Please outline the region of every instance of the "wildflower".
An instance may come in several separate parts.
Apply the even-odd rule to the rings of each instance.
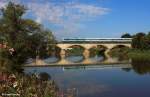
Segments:
[[[13,55],[14,50],[15,52],[14,48],[10,48],[9,51],[10,54]]]
[[[18,86],[18,82],[17,81],[13,83],[13,87],[16,88]]]

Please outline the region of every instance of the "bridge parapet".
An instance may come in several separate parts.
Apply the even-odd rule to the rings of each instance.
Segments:
[[[121,42],[126,43],[124,42],[128,43],[131,43],[132,42],[132,38],[64,38],[62,41],[62,43],[123,43]]]

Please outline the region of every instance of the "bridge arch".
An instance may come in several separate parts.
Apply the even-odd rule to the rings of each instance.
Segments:
[[[128,60],[129,58],[127,56],[129,50],[128,49],[132,47],[129,45],[125,45],[122,44],[118,45],[114,45],[109,51],[110,58],[111,56],[113,58],[114,57],[118,59],[119,61],[124,60]]]
[[[117,47],[121,48],[124,47],[131,48],[131,45],[127,44],[117,44],[113,46],[112,46],[110,50],[114,49],[115,48],[119,48]]]
[[[109,48],[102,44],[95,44],[97,45],[93,45],[90,49],[89,47],[90,56],[94,56],[98,54],[98,55],[101,54],[103,55],[103,53],[105,58],[105,51]]]
[[[72,45],[68,46],[65,50],[66,56],[75,55],[83,55],[84,49],[85,51],[85,47],[81,45]]]
[[[83,49],[84,49],[86,48],[82,45],[76,44],[74,44],[69,46],[65,49],[70,48],[74,48],[79,47]]]
[[[89,48],[89,49],[96,48],[102,48],[107,49],[109,48],[105,45],[101,44],[95,44],[90,47]]]

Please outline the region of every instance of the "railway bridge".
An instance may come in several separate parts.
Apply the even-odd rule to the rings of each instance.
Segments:
[[[61,58],[64,58],[66,54],[66,50],[70,49],[74,46],[79,46],[83,48],[84,48],[83,56],[86,58],[88,58],[90,54],[90,51],[88,51],[92,48],[98,47],[102,47],[106,49],[105,50],[104,53],[106,58],[109,58],[110,57],[108,53],[110,50],[118,46],[122,46],[126,47],[131,48],[131,46],[132,38],[66,38],[64,39],[55,46],[59,47],[61,49],[60,54]]]

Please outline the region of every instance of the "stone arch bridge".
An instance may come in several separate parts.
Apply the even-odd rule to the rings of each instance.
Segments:
[[[71,47],[74,46],[79,46],[84,48],[84,50],[83,54],[85,58],[88,58],[90,53],[89,50],[90,49],[94,47],[101,46],[106,48],[104,53],[107,59],[108,58],[110,57],[108,53],[110,50],[117,46],[123,46],[131,48],[131,46],[132,38],[70,38],[68,39],[64,39],[55,46],[59,47],[61,49],[60,54],[61,58],[64,58],[66,54],[66,52],[65,51]]]

